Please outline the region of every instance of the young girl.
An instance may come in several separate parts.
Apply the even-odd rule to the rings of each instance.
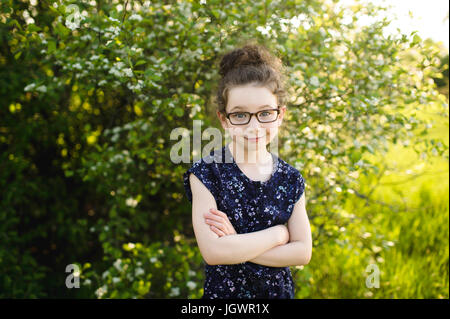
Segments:
[[[286,110],[280,60],[270,54],[266,48],[257,44],[249,44],[223,55],[220,66],[221,77],[217,95],[218,109],[217,114],[223,128],[230,133],[232,141],[220,149],[197,161],[183,175],[185,189],[188,198],[192,203],[192,219],[195,236],[201,253],[206,263],[205,268],[204,298],[294,298],[294,285],[289,266],[308,264],[311,258],[312,246],[310,226],[305,207],[305,182],[299,171],[266,149],[267,145],[275,138]]]

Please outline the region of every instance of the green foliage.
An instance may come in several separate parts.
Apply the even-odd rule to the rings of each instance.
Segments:
[[[440,73],[436,74],[436,77],[433,77],[433,79],[438,87],[438,88],[440,92],[448,97],[449,95],[449,55],[448,52],[445,56],[441,56],[440,61]]]
[[[179,296],[195,298],[201,294],[200,256],[193,237],[189,204],[185,197],[181,176],[190,164],[174,164],[170,158],[170,132],[177,127],[192,128],[192,120],[202,120],[202,127],[218,126],[211,100],[218,79],[217,66],[219,55],[246,39],[256,39],[281,57],[287,68],[291,97],[286,120],[280,135],[280,156],[300,170],[307,181],[308,211],[312,225],[315,249],[327,252],[356,237],[363,227],[359,212],[350,217],[343,213],[347,202],[367,190],[358,177],[378,178],[383,166],[367,157],[371,154],[383,159],[391,143],[409,145],[423,158],[441,157],[448,161],[448,142],[439,137],[427,139],[431,122],[416,115],[420,111],[432,111],[448,121],[448,100],[436,90],[435,78],[442,72],[439,48],[429,41],[422,41],[415,33],[383,36],[389,21],[377,15],[385,9],[369,4],[342,5],[337,1],[235,1],[223,6],[221,1],[153,1],[117,3],[113,1],[54,1],[20,2],[8,0],[0,4],[0,169],[0,297],[99,297],[94,293],[103,286],[103,297],[175,297],[179,287]],[[83,263],[82,277],[92,283],[77,291],[64,286],[66,264]],[[313,271],[297,271],[299,297],[315,296]],[[360,255],[369,258],[373,246],[381,247],[383,237],[371,237],[364,241]],[[158,258],[166,267],[157,268],[150,258]],[[331,287],[327,295],[339,296],[341,292]],[[367,26],[359,22],[368,17],[374,20]],[[120,259],[122,272],[114,266]],[[133,249],[126,248],[127,243],[136,243]],[[351,274],[341,273],[343,282]],[[135,276],[141,267],[145,273]],[[354,227],[354,232],[340,231]]]
[[[202,258],[197,249],[194,249],[195,243],[183,241],[180,235],[176,235],[177,243],[173,246],[166,246],[159,242],[152,243],[148,246],[144,246],[140,243],[124,243],[121,251],[117,251],[106,245],[104,251],[109,257],[103,259],[115,261],[100,276],[88,268],[81,272],[81,279],[86,287],[100,287],[95,290],[96,298],[200,298],[203,292],[203,287],[199,284],[204,279]]]
[[[429,188],[433,181],[428,180],[419,191],[406,196],[408,203],[417,201],[414,208],[394,210],[384,205],[375,204],[369,205],[358,205],[353,201],[347,202],[346,210],[357,212],[362,221],[353,224],[344,230],[347,240],[332,243],[314,251],[312,261],[304,270],[298,271],[297,276],[300,288],[297,297],[318,298],[448,298],[449,280],[449,256],[448,243],[449,229],[448,186],[437,193]],[[371,264],[376,265],[380,271],[379,288],[365,286],[366,279],[369,274],[367,267]]]

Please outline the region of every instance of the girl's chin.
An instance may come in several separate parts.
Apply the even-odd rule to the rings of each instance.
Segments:
[[[268,141],[266,135],[265,137],[259,138],[245,138],[247,137],[240,138],[236,138],[237,142],[243,146],[246,146],[254,148],[254,147],[263,145],[267,145]]]

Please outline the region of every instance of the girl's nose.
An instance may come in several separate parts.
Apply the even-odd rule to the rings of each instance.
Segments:
[[[256,114],[254,114],[251,118],[249,124],[248,122],[248,127],[251,128],[260,128],[260,124],[261,124],[257,119]]]
[[[263,133],[263,128],[261,127],[261,123],[257,120],[256,116],[252,116],[251,120],[250,121],[245,129],[245,135],[252,136],[261,136]]]

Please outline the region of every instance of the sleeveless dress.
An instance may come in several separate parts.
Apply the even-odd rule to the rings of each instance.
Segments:
[[[188,200],[192,203],[192,195],[189,178],[191,172],[202,182],[215,198],[218,210],[226,213],[231,223],[238,234],[253,232],[265,229],[280,224],[285,224],[291,215],[295,204],[300,198],[305,188],[305,181],[299,171],[272,153],[273,165],[271,178],[266,182],[250,180],[238,167],[227,145],[196,161],[183,175],[184,186]],[[226,299],[285,298],[290,299],[294,298],[294,284],[289,267],[271,267],[248,262],[230,265],[209,265],[205,263],[204,299],[213,299],[217,298]],[[206,212],[211,207],[204,207]]]

